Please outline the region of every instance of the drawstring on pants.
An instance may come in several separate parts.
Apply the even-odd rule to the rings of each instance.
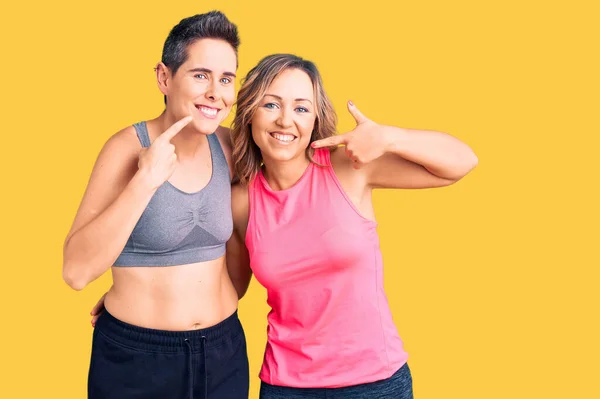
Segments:
[[[204,399],[208,399],[208,375],[207,371],[208,367],[207,365],[206,344],[206,337],[202,335],[201,340],[201,348],[203,356],[204,372]],[[189,359],[189,398],[193,399],[193,381],[192,358],[192,349],[189,341],[186,337],[184,340],[188,347]]]
[[[184,340],[188,347],[189,370],[189,399],[193,399],[193,380],[192,359],[192,349],[188,339],[186,337]]]
[[[206,351],[206,347],[205,343],[206,341],[206,337],[202,335],[201,339],[204,364],[204,399],[208,399],[208,375],[207,368],[208,370]]]

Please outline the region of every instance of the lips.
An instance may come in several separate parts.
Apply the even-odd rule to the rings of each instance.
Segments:
[[[199,112],[205,117],[209,119],[212,119],[216,118],[220,110],[220,109],[203,105],[195,105]]]
[[[294,135],[289,133],[281,132],[269,132],[270,136],[282,143],[290,143],[296,139],[297,137]]]

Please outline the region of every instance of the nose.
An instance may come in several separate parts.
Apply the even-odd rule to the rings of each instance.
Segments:
[[[217,101],[221,99],[221,95],[219,91],[219,86],[217,81],[214,80],[213,79],[207,87],[207,90],[205,94],[205,97],[212,102]]]
[[[292,123],[292,112],[285,107],[283,108],[282,108],[277,119],[277,125],[283,128],[291,127]]]

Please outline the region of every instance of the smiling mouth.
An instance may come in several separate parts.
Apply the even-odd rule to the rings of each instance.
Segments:
[[[210,119],[214,119],[217,115],[220,110],[216,108],[213,108],[201,105],[196,105],[196,107],[203,116]]]
[[[272,137],[280,142],[285,143],[289,143],[295,140],[296,138],[297,137],[291,134],[287,134],[278,132],[271,132],[270,135]]]

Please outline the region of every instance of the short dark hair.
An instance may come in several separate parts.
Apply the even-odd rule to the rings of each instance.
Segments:
[[[173,75],[174,75],[188,57],[187,48],[197,40],[206,38],[223,40],[231,45],[237,57],[238,49],[240,42],[237,26],[230,21],[222,12],[214,10],[203,14],[199,14],[182,19],[177,25],[172,28],[164,44],[161,62],[168,67]]]

